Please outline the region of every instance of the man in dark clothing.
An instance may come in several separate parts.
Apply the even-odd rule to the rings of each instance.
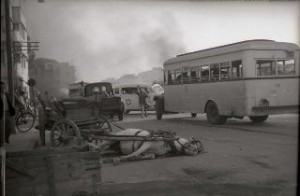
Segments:
[[[15,114],[15,109],[11,103],[8,97],[8,94],[6,90],[6,86],[4,82],[1,81],[1,110],[3,109],[5,111],[1,111],[1,124],[5,121],[4,123],[5,129],[5,134],[3,134],[1,133],[1,137],[4,135],[5,135],[5,141],[7,143],[9,143],[9,139],[13,123],[14,118],[13,117]],[[2,141],[2,137],[1,139],[1,141]],[[2,130],[2,127],[1,128]]]
[[[141,86],[137,86],[137,93],[139,98],[139,102],[141,113],[141,118],[143,118],[143,112],[146,118],[147,116],[147,106],[146,99],[148,96],[147,91],[146,93],[145,89],[139,87]]]

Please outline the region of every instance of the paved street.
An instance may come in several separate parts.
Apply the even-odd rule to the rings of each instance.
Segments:
[[[171,130],[184,137],[189,137],[194,136],[202,141],[206,152],[195,157],[181,156],[142,161],[122,163],[116,166],[107,164],[102,168],[103,176],[103,187],[100,195],[215,195],[295,195],[296,187],[298,128],[298,115],[295,114],[271,116],[264,124],[253,124],[247,117],[243,120],[229,119],[226,125],[220,126],[212,126],[207,123],[205,115],[201,115],[195,118],[191,118],[189,114],[185,114],[165,115],[161,121],[156,121],[154,113],[147,118],[141,119],[138,113],[130,113],[120,125],[127,128],[156,129]]]
[[[156,121],[154,112],[150,114],[148,118],[141,119],[139,113],[132,113],[125,116],[124,121],[118,124],[126,128],[157,129],[176,131],[177,135],[188,138],[192,136],[201,140],[206,152],[195,157],[181,156],[131,162],[124,162],[118,165],[104,164],[102,170],[102,180],[103,184],[100,191],[101,195],[176,195],[231,195],[235,196],[260,195],[273,195],[277,196],[288,195],[296,195],[296,183],[298,139],[298,115],[294,114],[271,116],[264,124],[253,124],[247,117],[243,120],[229,119],[226,125],[214,126],[207,123],[205,115],[199,115],[195,118],[191,118],[189,114],[180,114],[164,115],[162,121]],[[18,133],[11,136],[11,143],[7,146],[9,151],[25,150],[34,147],[39,136],[37,130],[32,130],[27,133]]]

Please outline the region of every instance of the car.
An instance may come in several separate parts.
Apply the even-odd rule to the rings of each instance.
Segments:
[[[121,97],[121,100],[124,106],[124,111],[127,115],[130,111],[139,111],[140,109],[139,102],[139,98],[137,93],[138,91],[138,86],[143,89],[147,92],[149,97],[146,98],[146,102],[148,106],[148,110],[155,110],[155,102],[154,97],[160,95],[164,93],[164,89],[161,85],[157,84],[152,85],[152,84],[137,83],[135,84],[123,84],[115,85],[114,88],[114,94]]]

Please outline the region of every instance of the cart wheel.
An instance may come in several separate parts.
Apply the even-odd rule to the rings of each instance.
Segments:
[[[96,119],[98,120],[96,130],[96,132],[103,133],[101,134],[106,133],[111,133],[112,131],[112,129],[111,124],[107,118],[103,116],[100,116]]]
[[[51,143],[52,147],[57,147],[69,145],[70,143],[75,144],[73,143],[78,144],[77,142],[81,140],[81,134],[78,127],[77,126],[74,122],[64,119],[66,120],[60,120],[56,122],[55,123],[52,128],[51,131]]]

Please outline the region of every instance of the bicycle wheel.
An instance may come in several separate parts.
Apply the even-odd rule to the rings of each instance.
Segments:
[[[32,113],[28,112],[24,112],[17,116],[16,121],[16,126],[17,130],[23,133],[29,131],[34,125],[35,121],[35,117]]]

